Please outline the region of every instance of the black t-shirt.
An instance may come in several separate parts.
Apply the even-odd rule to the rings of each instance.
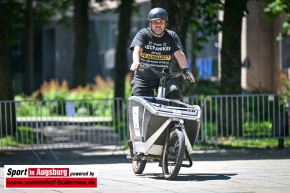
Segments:
[[[161,37],[154,37],[150,31],[150,28],[143,28],[137,33],[132,42],[129,48],[133,51],[135,46],[139,46],[142,47],[143,51],[141,54],[141,58],[140,63],[149,65],[157,70],[161,71],[165,68],[171,69],[171,65],[172,59],[174,53],[179,50],[184,50],[180,42],[179,38],[175,32],[167,29],[164,31],[164,35]],[[135,71],[135,75],[142,79],[142,77],[148,80],[157,80],[160,78],[156,74],[149,69],[145,69],[141,71]]]

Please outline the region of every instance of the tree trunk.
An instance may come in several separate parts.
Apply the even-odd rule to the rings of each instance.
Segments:
[[[125,92],[125,77],[128,72],[128,61],[127,57],[128,45],[128,41],[130,36],[131,24],[131,17],[133,9],[134,0],[121,0],[121,4],[120,4],[118,9],[119,13],[118,30],[119,32],[117,42],[116,53],[115,57],[114,82],[114,97],[120,97],[124,100]],[[124,109],[124,105],[123,100],[118,100],[114,99],[114,117],[115,125],[123,125],[122,123],[124,115],[122,109]],[[119,129],[124,130],[126,127],[123,126]],[[122,138],[124,136],[119,136]]]
[[[230,94],[241,94],[241,68],[242,64],[241,61],[241,39],[242,21],[248,0],[233,1],[231,0],[225,0],[224,9],[223,29],[221,57],[221,80],[220,93],[229,95]],[[222,116],[219,123],[219,131],[222,133],[226,133],[233,136],[242,136],[242,127],[241,114],[241,109],[238,109],[238,114],[232,114],[233,118],[228,121],[227,112],[231,112],[231,109],[235,109],[235,105],[239,103],[239,100],[235,99],[233,103],[227,104],[226,98],[222,98],[222,106],[220,107],[222,111]],[[234,133],[233,129],[228,129],[225,125],[226,122],[228,126],[235,125],[237,121],[238,125]]]
[[[73,20],[74,24],[74,31],[75,37],[74,54],[73,75],[73,86],[75,87],[80,86],[78,85],[85,86],[86,85],[87,65],[87,61],[88,39],[88,30],[89,26],[88,24],[89,20],[88,15],[88,4],[89,0],[74,0],[74,16]]]
[[[27,8],[26,7],[27,13],[27,33],[26,52],[26,65],[25,72],[26,81],[25,88],[25,92],[27,95],[31,95],[33,91],[34,87],[34,83],[33,78],[34,78],[33,56],[33,43],[34,45],[33,36],[34,32],[33,31],[33,10],[32,3],[33,5],[33,0],[27,0],[26,4]]]
[[[246,10],[246,5],[248,0],[233,1],[231,0],[225,0],[224,10],[223,31],[222,41],[221,58],[221,91],[220,89],[221,94],[241,94],[241,65],[242,67],[241,58],[241,39],[242,19]]]
[[[7,135],[14,135],[16,131],[17,126],[16,125],[16,120],[15,107],[13,102],[14,98],[14,92],[12,82],[12,77],[8,59],[8,49],[7,45],[8,39],[8,35],[6,30],[7,28],[5,21],[5,14],[4,14],[7,10],[5,11],[3,5],[2,7],[2,3],[0,3],[0,76],[0,92],[0,123],[1,121],[0,127],[2,135],[0,134],[1,138]],[[10,101],[9,103],[7,102],[4,103],[4,101]]]
[[[130,36],[131,22],[131,18],[134,1],[135,0],[122,0],[120,5],[119,6],[119,16],[118,29],[119,33],[118,35],[116,51],[115,60],[115,66],[114,77],[115,81],[114,96],[124,98],[125,88],[125,77],[129,70],[128,69],[128,61],[127,57],[128,45],[128,41]]]

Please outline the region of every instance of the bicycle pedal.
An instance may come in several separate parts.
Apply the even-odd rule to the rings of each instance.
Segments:
[[[141,157],[136,154],[133,154],[129,153],[127,154],[127,158],[128,160],[137,161],[141,161],[142,160]]]

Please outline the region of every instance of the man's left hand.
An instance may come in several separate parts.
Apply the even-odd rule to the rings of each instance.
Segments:
[[[195,79],[192,73],[188,71],[187,73],[188,77],[189,79],[190,77],[190,80],[192,83],[195,82]],[[184,76],[184,79],[188,78]]]

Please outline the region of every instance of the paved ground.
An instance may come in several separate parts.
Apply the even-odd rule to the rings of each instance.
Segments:
[[[50,151],[42,151],[37,153],[42,162],[40,162],[31,151],[13,152],[0,152],[0,193],[18,192],[25,193],[37,193],[41,190],[24,189],[14,190],[3,189],[4,183],[3,165],[14,165],[18,164],[22,165],[41,164],[71,164],[76,165],[91,164],[95,164],[99,166],[99,175],[100,181],[98,190],[69,190],[57,189],[53,190],[43,189],[41,193],[56,192],[62,193],[71,192],[85,193],[96,192],[106,193],[111,192],[125,193],[132,192],[150,192],[154,193],[165,192],[183,193],[194,192],[212,192],[217,193],[232,192],[243,192],[247,193],[251,192],[266,193],[270,192],[277,193],[290,192],[290,149],[278,150],[245,150],[195,151],[192,156],[194,162],[192,168],[182,168],[177,178],[173,181],[165,181],[162,176],[162,171],[158,164],[149,162],[142,175],[134,175],[130,163],[125,157],[126,152],[112,147],[96,148],[89,148],[58,150],[54,152],[58,160],[53,157]]]

